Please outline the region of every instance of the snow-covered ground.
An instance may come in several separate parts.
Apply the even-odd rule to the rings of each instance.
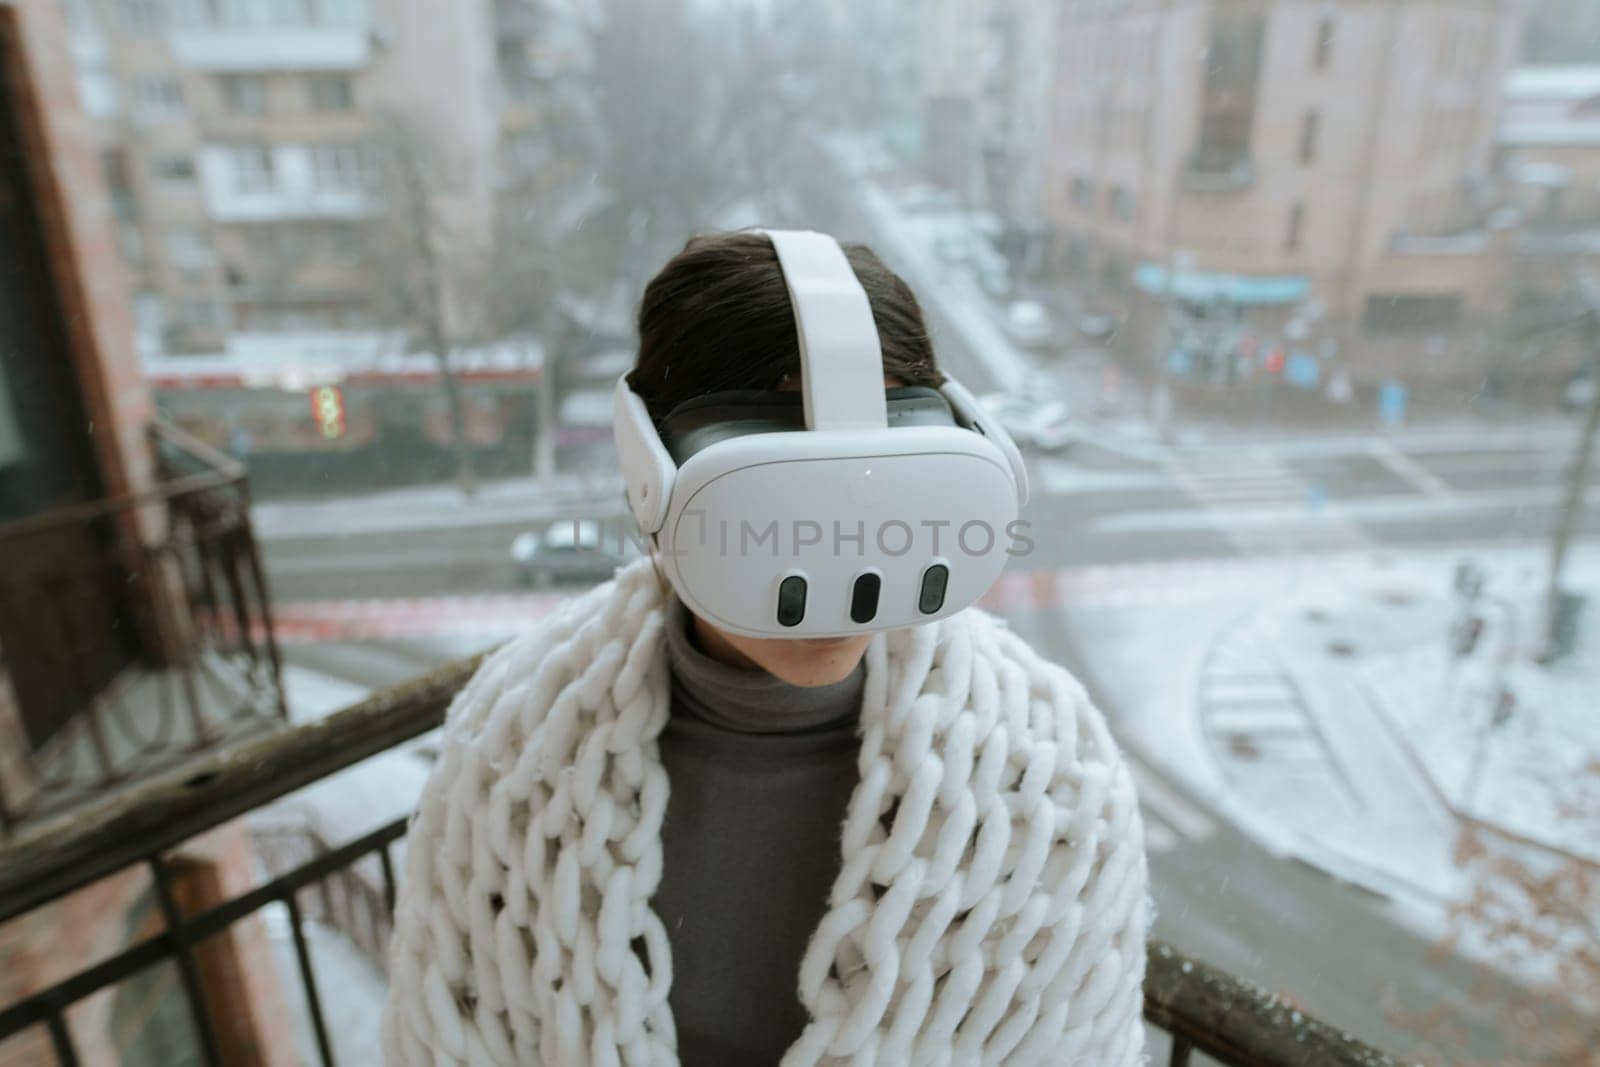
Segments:
[[[303,927],[323,1020],[335,1063],[370,1066],[383,1063],[379,1039],[382,1009],[387,987],[380,969],[341,934],[317,921],[305,920]],[[261,912],[274,953],[281,987],[286,991],[298,1029],[293,1036],[303,1063],[319,1063],[315,1034],[301,977],[287,907],[275,901]]]
[[[1422,551],[1370,550],[1229,564],[1230,579],[1196,582],[1197,588],[1160,602],[1065,607],[1075,642],[1130,742],[1276,851],[1294,855],[1391,897],[1442,904],[1460,896],[1463,875],[1453,853],[1463,813],[1517,838],[1600,861],[1600,626],[1591,619],[1578,652],[1549,669],[1536,663],[1545,545]],[[1451,583],[1457,562],[1470,558],[1486,575],[1477,609],[1486,622],[1473,655],[1459,660],[1451,651],[1452,624],[1461,608]],[[1568,587],[1600,598],[1600,545],[1584,544],[1569,559]],[[1493,724],[1501,683],[1514,699],[1500,725]]]
[[[1478,608],[1485,625],[1471,654],[1459,657],[1441,640],[1371,657],[1361,668],[1375,705],[1383,710],[1443,798],[1455,810],[1519,836],[1600,863],[1600,630],[1592,622],[1575,654],[1547,667],[1534,662],[1542,641],[1543,575],[1535,568],[1513,567],[1490,574],[1487,600]],[[1412,613],[1430,615],[1435,630],[1450,620],[1455,606],[1434,597]],[[1600,574],[1574,575],[1576,586],[1600,595]],[[1353,626],[1363,626],[1371,612],[1357,607],[1349,612]]]

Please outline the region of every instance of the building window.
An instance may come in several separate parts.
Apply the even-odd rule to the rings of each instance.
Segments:
[[[138,203],[133,194],[131,172],[127,150],[123,147],[104,150],[101,157],[103,171],[114,214],[118,220],[127,221],[135,220],[138,216]]]
[[[174,78],[156,77],[137,77],[134,82],[134,95],[135,109],[140,117],[146,119],[159,119],[181,114],[185,108],[181,84]]]
[[[1362,322],[1363,332],[1376,335],[1408,335],[1449,333],[1457,329],[1461,316],[1462,297],[1457,293],[1420,295],[1376,293],[1366,297]]]
[[[1320,71],[1326,69],[1331,61],[1334,33],[1334,19],[1330,16],[1325,16],[1319,21],[1314,49],[1313,62],[1313,68]]]
[[[162,0],[118,0],[116,7],[116,18],[122,29],[137,32],[152,32],[162,28],[163,21]]]
[[[1265,15],[1258,11],[1220,11],[1211,18],[1200,104],[1200,137],[1190,166],[1198,174],[1228,174],[1249,163],[1265,30]]]
[[[213,263],[212,249],[203,231],[192,227],[175,227],[168,230],[166,237],[168,254],[173,267],[186,273],[197,273],[208,269]]]
[[[271,190],[274,184],[274,171],[271,153],[265,146],[237,146],[227,150],[234,191],[242,194],[259,193]]]
[[[1121,292],[1125,282],[1129,276],[1129,272],[1124,262],[1116,255],[1108,254],[1101,266],[1101,284],[1109,291],[1113,293]]]
[[[1085,210],[1093,208],[1094,190],[1092,181],[1085,177],[1078,176],[1071,179],[1070,186],[1070,194],[1072,205]]]
[[[266,111],[266,89],[264,80],[260,76],[250,75],[223,75],[221,79],[221,86],[226,105],[233,113],[249,115],[263,115]]]
[[[1134,214],[1134,202],[1132,194],[1124,187],[1120,185],[1113,185],[1110,190],[1108,198],[1108,205],[1111,215],[1119,221],[1130,221]]]
[[[191,181],[196,177],[195,164],[190,156],[160,156],[153,159],[151,165],[152,174],[157,180],[178,182]]]
[[[116,238],[119,254],[124,262],[135,267],[142,267],[146,261],[144,235],[138,224],[130,219],[118,219],[116,227]]]
[[[1296,253],[1300,246],[1304,221],[1304,204],[1297,202],[1291,206],[1285,236],[1285,251],[1291,254]]]
[[[360,193],[372,189],[377,183],[377,173],[372,153],[366,146],[349,144],[316,145],[312,151],[314,183],[319,191],[333,193]]]
[[[80,66],[78,80],[80,98],[84,109],[91,117],[103,119],[115,117],[118,113],[121,104],[119,88],[116,79],[109,71],[92,69]]]
[[[186,300],[181,304],[180,312],[183,323],[188,326],[200,328],[213,329],[221,328],[223,317],[221,307],[217,301],[209,300]]]
[[[314,74],[309,77],[308,87],[311,109],[320,112],[334,112],[351,110],[354,105],[353,87],[350,78],[343,74]]]
[[[1315,111],[1307,111],[1303,117],[1298,147],[1298,159],[1303,164],[1309,164],[1315,161],[1320,123],[1320,114]]]

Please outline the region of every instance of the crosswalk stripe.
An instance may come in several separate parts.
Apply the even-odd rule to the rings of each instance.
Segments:
[[[1253,504],[1275,503],[1315,508],[1306,525],[1288,529],[1277,527],[1247,527],[1225,521],[1214,523],[1223,535],[1243,552],[1301,552],[1309,542],[1320,548],[1370,546],[1374,539],[1358,524],[1342,515],[1336,502],[1321,499],[1312,485],[1294,475],[1283,463],[1257,448],[1230,454],[1223,465],[1218,465],[1218,457],[1199,458],[1180,454],[1169,456],[1166,467],[1175,484],[1202,507],[1224,521],[1227,510]]]
[[[1455,495],[1454,491],[1447,482],[1418,463],[1408,455],[1386,440],[1378,439],[1372,442],[1372,452],[1385,467],[1427,495],[1436,499],[1445,499]]]

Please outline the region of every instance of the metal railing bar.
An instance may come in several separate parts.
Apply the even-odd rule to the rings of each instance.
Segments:
[[[303,919],[295,894],[292,890],[282,898],[288,909],[298,964],[322,1064],[326,1067],[334,1067],[334,1060],[324,1022],[312,964],[302,925]]]
[[[440,726],[449,702],[477,668],[481,655],[454,662],[415,680],[381,692],[322,719],[252,736],[103,799],[84,803],[72,811],[25,825],[0,847],[0,923],[29,910],[323,778]]]
[[[78,973],[47,990],[0,1010],[0,1040],[30,1026],[47,1021],[51,1012],[57,1010],[57,1005],[68,1006],[108,986],[170,957],[172,949],[167,935],[163,933]]]
[[[262,564],[260,548],[253,535],[247,544],[247,560],[258,597],[257,612],[263,626],[264,640],[273,680],[277,687],[279,719],[284,722],[289,722],[286,693],[282,681],[282,669],[281,654],[274,625],[271,594],[265,570]],[[241,506],[249,507],[249,487],[246,481],[240,490],[243,495]]]
[[[1399,1067],[1400,1061],[1308,1014],[1289,1001],[1184,954],[1157,940],[1149,944],[1145,985],[1145,1019],[1172,1034],[1175,1046],[1180,1041],[1232,1067],[1298,1067],[1312,1063],[1320,1067]]]
[[[383,879],[384,904],[387,914],[392,915],[395,909],[396,893],[396,882],[390,850],[387,843],[379,852]]]
[[[167,926],[167,935],[176,949],[174,953],[204,1062],[212,1067],[222,1064],[220,1050],[205,1001],[193,952],[193,936],[183,913],[172,893],[171,872],[164,860],[159,855],[150,857],[149,863],[159,901]]]
[[[269,903],[349,866],[364,855],[387,846],[388,842],[404,835],[407,828],[407,819],[398,819],[338,849],[332,850],[274,880],[199,914],[187,922],[198,940],[225,929]]]
[[[80,1062],[63,1014],[59,1009],[51,1012],[46,1021],[59,1067],[78,1067]]]
[[[176,497],[204,490],[225,488],[243,481],[243,475],[226,475],[211,470],[177,477],[163,482],[157,488],[136,493],[102,498],[61,507],[36,515],[0,524],[0,544],[15,537],[34,534],[67,523],[81,523],[166,502]]]
[[[247,472],[243,463],[188,432],[175,423],[157,418],[150,426],[151,436],[159,441],[164,439],[170,445],[189,454],[203,464],[227,475],[243,477]]]
[[[398,819],[242,895],[223,902],[182,921],[191,942],[199,942],[222,931],[271,902],[279,900],[303,886],[351,864],[365,854],[384,848],[407,831],[407,819]],[[0,1012],[0,1039],[45,1019],[59,1005],[72,1004],[175,954],[176,939],[170,928]]]

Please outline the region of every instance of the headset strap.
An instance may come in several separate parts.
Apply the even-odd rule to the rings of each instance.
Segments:
[[[811,231],[765,231],[774,244],[794,309],[798,337],[806,427],[812,430],[879,429],[888,425],[881,349],[868,298],[839,244],[833,237]]]

